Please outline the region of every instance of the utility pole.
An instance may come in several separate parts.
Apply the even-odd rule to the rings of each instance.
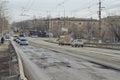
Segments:
[[[33,21],[34,19],[33,23],[35,32],[37,30],[36,25],[36,20],[37,22],[36,15],[33,15]]]
[[[99,0],[99,43],[102,43],[101,34],[101,22],[102,24],[101,19],[101,9],[102,11],[101,3],[102,5],[101,0]]]
[[[90,26],[90,41],[94,40],[93,39],[93,20],[91,16],[90,23],[91,21]]]
[[[65,25],[66,21],[65,10],[65,6],[63,4],[64,12],[64,27],[66,27],[66,23]]]
[[[62,6],[64,10],[63,11],[63,22],[64,22],[63,26],[65,29],[66,25],[66,19],[65,21],[66,17],[65,14],[66,16],[65,10],[65,6],[63,5],[65,4],[61,5]]]
[[[48,27],[49,36],[49,40],[50,42],[51,34],[50,36],[51,32],[51,28],[52,26],[51,19],[52,21],[51,16],[51,15],[49,11],[47,11],[47,15]]]

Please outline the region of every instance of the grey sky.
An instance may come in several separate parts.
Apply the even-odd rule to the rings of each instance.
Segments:
[[[7,0],[10,2],[6,4],[8,9],[7,13],[8,12],[9,12],[8,15],[10,16],[10,20],[13,21],[20,21],[26,19],[31,19],[36,16],[38,18],[42,17],[46,17],[49,13],[51,16],[52,17],[60,17],[64,16],[64,9],[65,11],[65,16],[73,17],[74,15],[74,17],[89,18],[91,17],[96,18],[98,17],[97,13],[98,9],[98,1],[100,0]],[[114,11],[116,15],[119,14],[120,10],[119,6],[120,4],[120,0],[102,0],[102,6],[106,8],[103,9],[102,15],[103,14],[102,16],[104,17],[108,15],[113,14]],[[21,14],[28,15],[30,16],[21,16]]]

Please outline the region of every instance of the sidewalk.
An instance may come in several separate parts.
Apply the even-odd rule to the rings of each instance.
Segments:
[[[2,80],[4,77],[9,76],[9,61],[8,63],[9,59],[9,53],[8,55],[9,46],[9,42],[7,40],[4,44],[0,44],[0,80]]]
[[[9,41],[5,41],[5,43],[3,44],[0,43],[0,51],[6,51],[9,47],[9,43],[10,45]]]

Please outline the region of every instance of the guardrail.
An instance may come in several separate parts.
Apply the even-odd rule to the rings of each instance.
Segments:
[[[107,43],[85,43],[86,48],[87,47],[91,47],[104,48],[112,49],[116,49],[120,50],[120,44]]]
[[[115,44],[111,43],[84,43],[84,46],[87,47],[91,47],[102,48],[113,49],[120,50],[120,44],[115,43],[117,44],[113,43]],[[44,40],[44,41],[53,43],[58,44],[58,41],[50,40]]]
[[[19,50],[18,52],[13,42],[12,40],[11,43],[11,44],[14,48],[17,55],[18,61],[19,70],[20,74],[20,80],[27,80],[27,78],[25,76],[23,68],[23,64],[21,58],[19,54]]]

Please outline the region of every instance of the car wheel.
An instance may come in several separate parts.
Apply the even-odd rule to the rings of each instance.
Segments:
[[[77,47],[77,45],[74,46]]]
[[[59,47],[61,44],[62,43],[59,43]]]
[[[85,46],[81,45],[82,48]]]

